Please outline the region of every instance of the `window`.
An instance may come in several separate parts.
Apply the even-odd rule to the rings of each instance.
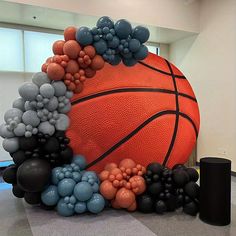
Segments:
[[[147,45],[146,45],[149,51],[149,52],[159,55],[159,48],[155,46]]]

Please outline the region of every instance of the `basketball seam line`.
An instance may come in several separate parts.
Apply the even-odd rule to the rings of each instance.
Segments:
[[[89,163],[86,167],[86,169],[89,168],[105,158],[111,153],[119,147],[126,142],[136,134],[143,128],[151,122],[156,119],[164,115],[172,114],[176,115],[176,110],[165,110],[167,111],[162,111],[157,113],[150,117],[146,120],[140,125],[136,128],[130,133],[122,139],[117,143],[110,148],[104,153],[99,157],[93,161]],[[179,111],[179,115],[188,120],[189,120],[193,127],[195,132],[196,137],[197,139],[197,136],[198,132],[195,124],[189,116],[184,113],[180,112]]]
[[[170,76],[174,75],[176,79],[177,78],[181,79],[185,79],[187,78],[183,75],[176,75],[172,73],[172,74],[162,70],[156,68],[141,61],[138,61],[138,63],[151,69],[166,75]]]
[[[171,142],[166,155],[162,164],[164,166],[166,165],[169,159],[171,153],[174,146],[174,145],[176,138],[178,129],[179,117],[179,104],[178,95],[178,91],[176,83],[175,76],[173,73],[172,67],[171,67],[170,63],[166,60],[165,60],[167,64],[171,74],[175,90],[176,94],[175,93],[176,107],[176,116],[174,130],[172,137]]]
[[[77,105],[76,104],[80,103],[99,97],[108,95],[117,93],[130,92],[155,92],[171,94],[178,94],[178,95],[189,99],[195,102],[197,102],[196,98],[184,93],[178,93],[178,92],[166,89],[152,88],[121,88],[123,89],[118,89],[110,90],[94,94],[81,98],[77,99],[70,103],[73,105]]]

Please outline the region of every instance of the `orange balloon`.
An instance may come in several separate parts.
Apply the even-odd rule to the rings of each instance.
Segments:
[[[79,82],[81,83],[77,84],[76,83],[76,87],[73,91],[74,93],[78,93],[82,92],[83,88],[83,83]]]
[[[69,60],[69,61],[66,67],[66,71],[67,73],[71,73],[72,75],[78,72],[79,72],[79,63],[78,65],[77,61],[73,60]]]
[[[83,49],[83,51],[84,51],[86,55],[88,55],[91,59],[94,58],[94,57],[96,54],[95,48],[93,46],[89,45],[87,47],[86,45]]]
[[[112,168],[114,169],[110,170],[110,174],[114,175],[121,174],[122,174],[121,170],[118,168]]]
[[[74,40],[76,39],[75,35],[76,37],[76,31],[77,29],[75,27],[71,26],[69,27],[67,27],[64,31],[64,38],[66,41],[70,40]]]
[[[48,63],[44,63],[41,67],[41,71],[46,73],[47,71]]]
[[[136,195],[142,194],[146,189],[146,186],[144,178],[141,176],[136,175],[132,177],[129,179],[129,183],[130,182],[132,187],[136,189],[135,192]]]
[[[128,208],[126,209],[129,211],[135,211],[137,207],[137,204],[135,200],[132,205]]]
[[[120,209],[122,207],[120,207],[115,199],[114,198],[111,202],[112,207],[116,209]]]
[[[109,200],[113,199],[115,196],[117,192],[117,190],[110,181],[106,180],[102,182],[100,186],[100,191],[103,197]]]
[[[64,54],[63,49],[63,45],[64,47],[65,41],[63,40],[57,40],[59,41],[55,41],[52,48],[54,54],[57,55],[62,55]]]
[[[128,208],[132,205],[135,200],[135,194],[130,190],[127,189],[123,187],[122,188],[118,190],[116,196],[116,200],[118,204],[121,208]]]
[[[99,179],[102,181],[106,180],[107,178],[108,180],[109,172],[110,171],[104,170],[103,170],[99,175]]]
[[[136,163],[131,159],[124,159],[120,162],[119,167],[119,168],[124,167],[125,169],[129,169],[127,168],[131,169],[135,167],[136,167]]]
[[[105,166],[104,170],[106,170],[110,171],[114,168],[117,168],[117,164],[115,163],[109,163]]]
[[[91,78],[95,76],[96,72],[96,71],[92,69],[89,67],[85,69],[85,74],[87,78]]]
[[[99,70],[103,68],[105,63],[103,58],[99,55],[96,55],[92,60],[91,65],[90,63],[90,67],[94,70]]]
[[[70,41],[66,41],[63,47],[63,51],[65,55],[66,54],[69,58],[73,59],[77,59],[79,55],[80,50],[81,52],[81,48],[80,45],[76,42],[78,41],[72,40],[68,40]]]
[[[64,68],[60,65],[56,63],[50,63],[47,68],[47,73],[48,77],[52,80],[60,80],[64,77],[65,73],[65,72]]]

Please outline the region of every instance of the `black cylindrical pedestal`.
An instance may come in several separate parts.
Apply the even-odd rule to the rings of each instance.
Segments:
[[[230,212],[231,204],[231,161],[226,159],[220,158],[201,158],[200,161],[200,214],[199,216],[201,220],[207,223],[214,225],[219,225],[221,226],[229,224],[231,219],[231,210]]]

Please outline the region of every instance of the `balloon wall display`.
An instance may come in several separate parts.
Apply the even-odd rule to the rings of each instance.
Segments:
[[[110,163],[105,166],[105,168],[99,175],[101,181],[100,190],[101,193],[104,198],[111,201],[112,207],[117,209],[121,208],[125,208],[129,211],[135,211],[137,206],[136,201],[136,195],[140,195],[145,191],[146,187],[144,178],[142,176],[146,171],[144,167],[139,164],[137,164],[131,159],[124,159],[118,165],[115,163]]]

